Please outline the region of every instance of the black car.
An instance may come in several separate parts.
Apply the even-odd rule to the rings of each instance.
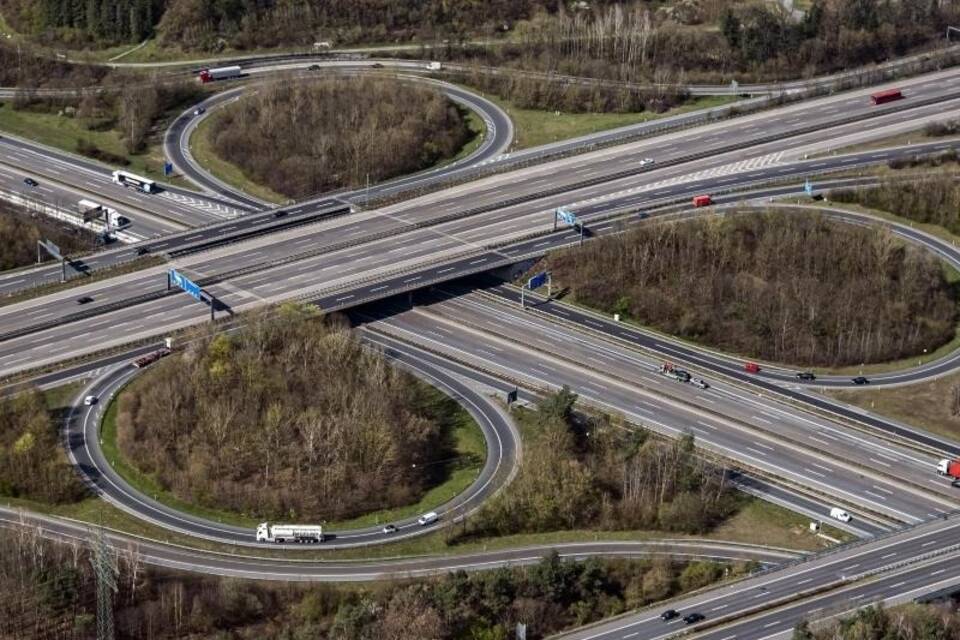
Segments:
[[[796,374],[797,379],[803,381],[814,381],[816,378],[815,374],[811,372],[801,372]]]
[[[317,71],[321,69],[320,65],[314,64],[312,66],[311,64],[308,68],[309,71]]]
[[[379,69],[383,68],[384,65],[380,63],[375,63],[371,65],[371,68],[375,69]]]
[[[149,247],[138,247],[135,252],[137,256],[141,256],[146,254],[150,251]]]
[[[693,624],[701,621],[705,619],[705,617],[703,614],[694,612],[687,615],[683,618],[684,624]]]
[[[38,182],[35,180],[31,178],[27,177],[23,181],[27,186],[34,187],[38,186]]]
[[[273,213],[273,217],[276,218],[280,218],[285,216],[288,215],[288,212],[282,210],[278,210]]]
[[[77,304],[83,305],[89,303],[93,301],[93,298],[89,296],[84,296],[77,299]]]
[[[857,385],[864,385],[869,384],[869,380],[865,377],[863,376],[859,376],[852,379],[852,382]]]
[[[679,614],[676,610],[672,609],[668,609],[661,614],[661,619],[665,621],[671,620],[679,616]]]

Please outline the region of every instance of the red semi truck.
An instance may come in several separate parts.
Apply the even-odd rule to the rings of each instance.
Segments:
[[[878,105],[898,100],[904,97],[900,89],[889,89],[887,90],[880,91],[871,95],[871,100],[874,105]]]
[[[698,195],[693,198],[693,207],[701,207],[708,206],[712,204],[712,199],[710,195]]]
[[[204,69],[199,72],[198,80],[202,83],[206,83],[240,77],[242,74],[242,70],[240,66],[223,67],[208,69]]]
[[[960,479],[960,460],[954,460],[944,459],[939,461],[937,469],[939,475],[943,475],[948,476],[954,479]]]

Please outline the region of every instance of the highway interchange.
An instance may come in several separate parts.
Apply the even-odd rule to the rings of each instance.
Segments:
[[[517,154],[507,153],[513,128],[501,110],[469,92],[443,84],[451,98],[479,112],[487,124],[487,138],[473,155],[459,164],[355,192],[329,194],[277,210],[224,186],[194,164],[186,141],[197,120],[191,108],[175,121],[166,138],[170,159],[205,193],[173,188],[153,197],[109,184],[109,169],[6,135],[0,142],[0,190],[13,188],[25,169],[50,181],[36,197],[54,204],[99,191],[109,203],[141,212],[151,254],[170,255],[169,262],[0,307],[0,375],[12,376],[141,341],[145,343],[207,320],[210,310],[166,286],[169,265],[192,276],[217,298],[221,318],[291,298],[353,315],[366,342],[464,403],[484,430],[488,447],[487,465],[470,489],[440,508],[448,523],[478,508],[482,501],[508,484],[520,456],[518,435],[491,393],[501,395],[515,384],[530,394],[569,385],[590,408],[622,415],[631,423],[671,437],[692,432],[703,454],[731,462],[744,489],[823,520],[832,505],[841,504],[856,517],[842,529],[871,541],[670,605],[708,613],[704,638],[775,638],[811,612],[847,610],[855,603],[910,594],[960,578],[960,562],[945,566],[934,584],[917,554],[952,558],[960,538],[958,520],[945,517],[960,505],[953,486],[933,473],[937,458],[960,453],[960,445],[829,400],[815,388],[847,386],[850,379],[824,375],[812,385],[799,384],[792,371],[766,366],[757,374],[744,374],[742,362],[539,297],[522,310],[511,286],[465,285],[461,278],[516,264],[581,240],[578,230],[553,229],[553,209],[567,205],[583,220],[590,238],[671,217],[693,195],[712,192],[718,200],[759,202],[798,189],[798,181],[812,176],[819,185],[837,179],[827,175],[960,147],[955,140],[835,154],[835,150],[887,137],[960,113],[960,71],[948,70],[899,82],[907,99],[887,107],[870,106],[866,88],[698,125],[702,114],[687,117],[666,133],[655,123]],[[223,556],[141,540],[157,563],[249,578],[358,580],[533,561],[541,550],[521,550],[411,562],[306,565],[278,559]],[[171,531],[241,547],[257,547],[249,531],[188,516],[134,492],[106,464],[96,438],[103,405],[74,406],[65,439],[72,459],[105,500]],[[789,553],[702,542],[653,546],[638,544],[559,545],[567,557],[655,553],[724,558],[752,558],[771,565],[793,560]],[[128,353],[46,375],[41,382],[49,386],[77,376],[90,377],[86,390],[106,400],[133,375]],[[673,633],[653,612],[572,633],[570,638],[661,638]],[[960,266],[960,252],[947,243],[908,227],[836,210],[823,211],[842,222],[882,226]],[[923,366],[873,377],[875,384],[902,384],[953,372],[958,359],[953,354]],[[0,275],[0,293],[14,293],[56,279],[56,270],[48,267]],[[711,381],[707,391],[674,382],[657,373],[663,359],[679,361]],[[138,249],[130,246],[82,258],[90,271],[133,260]],[[335,532],[330,547],[384,542],[380,529]],[[47,519],[42,526],[51,535],[69,539],[82,534],[71,524]],[[739,615],[783,597],[792,601],[739,621]],[[423,194],[381,207],[377,201],[406,191]],[[421,532],[410,520],[403,520],[399,538]],[[817,596],[799,598],[798,573]],[[218,93],[204,107],[214,110],[233,96]],[[879,579],[860,581],[860,573],[882,569]],[[0,520],[16,523],[18,516],[4,511]],[[94,298],[88,306],[75,304],[81,295]]]

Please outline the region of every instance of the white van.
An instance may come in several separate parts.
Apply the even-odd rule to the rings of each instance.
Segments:
[[[830,512],[831,517],[845,523],[849,522],[851,518],[850,514],[844,510],[838,507],[833,507]]]
[[[439,521],[439,515],[435,512],[430,512],[421,516],[418,520],[418,524],[421,526],[425,526],[433,523]]]

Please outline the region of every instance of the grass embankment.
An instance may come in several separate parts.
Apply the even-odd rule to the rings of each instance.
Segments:
[[[213,149],[210,133],[217,119],[221,117],[221,113],[212,113],[199,123],[191,135],[189,142],[189,148],[196,162],[212,175],[227,184],[260,199],[274,203],[281,204],[290,201],[287,197],[274,191],[270,188],[248,179],[240,168],[217,155]]]
[[[960,384],[960,374],[954,374],[924,382],[901,386],[859,390],[825,390],[826,394],[837,399],[909,424],[915,427],[946,437],[960,440],[960,416],[951,414],[952,389]]]
[[[158,180],[186,187],[191,185],[181,178],[172,178],[164,177],[162,171],[164,159],[161,145],[151,145],[144,153],[131,155],[127,153],[119,133],[114,130],[101,131],[88,129],[83,119],[49,113],[26,110],[15,110],[9,102],[1,102],[0,107],[0,130],[53,147],[76,154],[78,141],[82,139],[111,154],[126,158],[130,164],[124,167],[126,170]]]
[[[447,480],[427,491],[417,503],[398,508],[378,511],[345,521],[324,523],[332,533],[340,529],[362,528],[409,517],[429,511],[448,501],[464,491],[477,477],[485,462],[486,448],[482,432],[477,424],[466,410],[459,406],[454,415],[448,417],[456,457],[448,462]],[[124,455],[117,443],[117,427],[118,395],[110,404],[104,416],[101,432],[101,447],[105,457],[115,471],[135,489],[172,508],[213,521],[254,528],[263,519],[244,516],[234,512],[209,508],[194,503],[181,500],[158,484],[155,479],[137,469]],[[435,399],[442,395],[440,391],[432,390]]]
[[[487,98],[492,100],[507,112],[515,126],[515,139],[512,149],[516,150],[529,148],[629,125],[668,117],[696,110],[719,106],[736,101],[738,98],[731,96],[717,96],[694,98],[683,105],[661,113],[647,111],[636,113],[589,113],[577,114],[517,108],[514,103],[488,95]]]

